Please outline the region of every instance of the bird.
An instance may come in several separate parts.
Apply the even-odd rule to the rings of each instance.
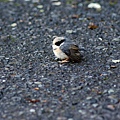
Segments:
[[[56,58],[60,60],[59,62],[61,63],[72,62],[80,62],[81,60],[81,55],[79,49],[79,48],[75,43],[70,40],[68,39],[70,38],[62,37],[55,37],[53,40],[52,44],[53,52],[56,57]]]

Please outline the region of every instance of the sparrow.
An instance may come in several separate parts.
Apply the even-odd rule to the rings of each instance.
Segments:
[[[78,46],[67,38],[65,37],[55,37],[52,44],[53,52],[57,58],[61,60],[60,63],[73,62],[80,62],[81,60],[81,54],[80,54]]]

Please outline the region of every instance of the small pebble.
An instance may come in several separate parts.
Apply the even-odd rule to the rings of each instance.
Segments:
[[[120,59],[116,60],[112,60],[113,63],[119,63],[120,61]]]
[[[59,117],[58,116],[57,120],[67,120],[66,117],[61,117],[63,116]]]
[[[95,48],[99,50],[104,48],[104,46],[98,46]]]
[[[115,110],[115,106],[113,105],[107,105],[107,108],[111,110]]]
[[[89,100],[93,98],[92,97],[88,97],[85,99]]]
[[[49,0],[52,2],[57,2],[59,0]]]
[[[113,89],[109,89],[108,92],[109,94],[114,93],[114,90]]]
[[[39,88],[37,87],[35,88],[33,89],[35,90],[39,90]]]
[[[86,114],[86,112],[82,110],[77,111],[82,114]]]
[[[99,105],[97,104],[92,104],[93,107],[97,107]]]
[[[9,60],[10,58],[5,57],[7,58],[4,59]]]
[[[41,84],[39,84],[38,87],[41,88],[44,86]]]
[[[5,67],[5,70],[9,70],[9,68]]]
[[[97,38],[101,41],[104,39],[101,38]]]
[[[32,113],[35,113],[35,109],[30,109],[31,114]]]
[[[43,7],[43,5],[38,5],[37,8],[42,9]]]
[[[68,118],[68,120],[73,120],[73,118]]]
[[[61,5],[61,2],[53,2],[52,5],[59,6]]]
[[[4,82],[6,82],[6,80],[1,81]]]
[[[40,82],[34,82],[34,84],[38,84],[38,85],[42,83]]]
[[[101,5],[98,3],[90,3],[88,6],[88,8],[94,8],[99,11],[101,10]]]
[[[33,3],[38,3],[40,1],[38,0],[32,0]]]
[[[115,38],[111,41],[118,41],[119,42],[120,41],[120,37],[116,38]]]
[[[24,111],[21,111],[18,113],[20,116],[24,114]]]
[[[116,68],[116,66],[112,65],[111,64],[110,68]]]
[[[16,27],[17,25],[17,23],[13,23],[12,22],[11,27]]]
[[[2,59],[6,56],[0,56],[0,59]]]
[[[43,10],[42,8],[40,11],[41,13],[45,11]]]
[[[69,34],[73,33],[73,30],[66,30],[66,33],[71,33]]]

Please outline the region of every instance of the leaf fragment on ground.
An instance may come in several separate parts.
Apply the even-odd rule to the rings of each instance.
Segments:
[[[88,26],[88,28],[92,30],[98,28],[98,26],[91,22],[90,22]]]

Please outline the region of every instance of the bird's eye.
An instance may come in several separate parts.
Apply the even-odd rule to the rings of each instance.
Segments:
[[[55,45],[60,46],[60,44],[64,42],[65,40],[64,38],[63,40],[56,42]]]

